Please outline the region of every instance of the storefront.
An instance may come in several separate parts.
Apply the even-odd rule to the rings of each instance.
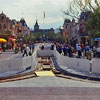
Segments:
[[[10,34],[0,34],[0,38],[2,38],[6,40],[7,40],[6,45],[7,45],[7,49],[9,49],[13,47],[14,47],[16,39],[14,38],[16,37]],[[9,46],[8,47],[8,45],[9,45]]]
[[[93,41],[94,39],[94,44],[96,47],[100,46],[100,38],[94,38]]]

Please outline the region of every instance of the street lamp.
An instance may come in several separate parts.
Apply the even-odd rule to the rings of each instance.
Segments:
[[[63,36],[63,32],[64,28],[65,27],[61,26],[60,29],[61,36]]]
[[[63,41],[63,35],[64,27],[62,25],[60,28],[60,31],[62,39]]]

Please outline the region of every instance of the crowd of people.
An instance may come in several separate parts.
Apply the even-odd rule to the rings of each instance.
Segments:
[[[77,45],[72,46],[71,44],[66,43],[60,44],[62,43],[53,43],[50,48],[52,50],[54,50],[55,46],[56,48],[56,49],[59,53],[64,55],[65,56],[74,57],[81,58],[85,58],[90,59],[94,57],[94,58],[96,57],[100,58],[100,46],[98,47],[92,46],[91,48],[88,44],[87,42],[86,45],[79,43],[75,44]],[[27,56],[31,56],[34,50],[34,43],[19,43],[13,44],[3,43],[1,44],[2,50],[4,53],[7,49],[11,49],[15,51],[15,53],[18,53],[20,50],[23,55],[24,58],[25,54]],[[42,45],[41,48],[41,50],[44,50],[44,45]]]
[[[17,43],[19,42],[13,43],[7,43],[9,42],[5,43],[3,41],[0,45],[1,49],[2,52],[6,52],[8,50],[12,50],[16,53],[20,52],[23,53],[23,58],[26,54],[27,57],[28,55],[31,56],[34,50],[34,43]]]
[[[97,46],[92,46],[92,47],[87,44],[89,43],[86,43],[86,45],[80,43],[76,43],[76,45],[72,46],[71,44],[63,43],[53,43],[50,48],[51,50],[55,50],[54,49],[56,46],[56,50],[61,54],[65,56],[71,57],[82,58],[86,58],[90,60],[93,58],[100,58],[100,46],[96,47]],[[45,50],[43,49],[45,48],[43,44],[41,47],[41,50]]]
[[[87,44],[86,45],[82,44],[78,43],[80,44],[76,44],[76,46],[73,46],[69,44],[56,44],[56,49],[59,53],[64,55],[65,56],[73,57],[82,58],[82,57],[85,58],[91,59],[92,57],[96,57],[100,58],[100,47],[98,47],[96,48],[95,46],[91,47]]]
[[[3,42],[1,43],[0,44],[1,49],[4,53],[6,50],[12,49],[13,51],[14,47],[14,43],[10,43],[6,42],[8,43]]]
[[[32,44],[24,44],[22,48],[21,49],[22,53],[23,51],[23,58],[26,54],[27,57],[28,55],[31,56],[34,50],[34,44],[30,43]]]
[[[31,56],[34,50],[34,43],[19,43],[21,44],[17,43],[15,49],[15,53],[18,53],[20,50],[22,54],[23,52],[23,57],[26,56]]]

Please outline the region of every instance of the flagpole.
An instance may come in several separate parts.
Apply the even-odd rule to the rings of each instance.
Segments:
[[[45,28],[45,12],[44,10],[43,17],[43,22],[44,26],[43,35],[43,41],[45,38],[45,30],[44,32]]]

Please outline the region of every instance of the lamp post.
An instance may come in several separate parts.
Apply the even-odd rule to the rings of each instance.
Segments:
[[[62,25],[60,28],[61,38],[62,36],[62,42],[63,40],[63,33],[64,27]]]

